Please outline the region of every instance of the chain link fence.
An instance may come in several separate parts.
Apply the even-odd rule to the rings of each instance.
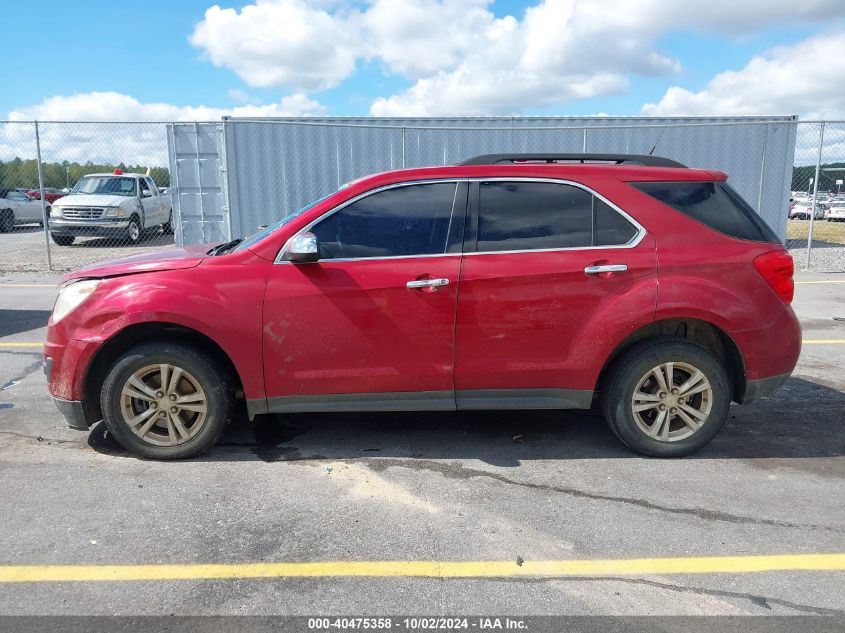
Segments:
[[[0,122],[0,273],[68,271],[100,261],[163,247],[174,242],[171,220],[170,181],[168,162],[166,127],[164,123],[38,122]]]
[[[65,272],[103,260],[184,243],[216,242],[247,233],[355,178],[378,171],[416,166],[453,164],[476,154],[499,152],[600,152],[647,153],[656,146],[654,153],[695,165],[726,169],[750,205],[759,211],[784,239],[799,269],[845,272],[845,122],[798,122],[782,118],[776,121],[655,123],[647,120],[628,125],[615,125],[612,120],[594,119],[584,126],[523,119],[519,128],[508,117],[491,120],[453,120],[449,127],[426,121],[371,125],[339,121],[223,121],[205,123],[61,122],[0,122],[0,274],[19,272]],[[782,195],[783,181],[791,172],[791,190]]]
[[[821,271],[845,271],[845,192],[843,184],[845,177],[845,122],[808,122],[798,124],[797,128],[794,166],[789,204],[786,243],[795,260],[796,268]]]

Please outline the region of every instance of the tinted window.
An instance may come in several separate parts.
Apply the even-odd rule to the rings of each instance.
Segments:
[[[478,251],[528,250],[618,245],[627,243],[636,235],[637,229],[608,205],[585,190],[569,185],[532,182],[487,182],[480,185],[478,232]]]
[[[630,183],[634,187],[682,213],[722,233],[740,239],[769,242],[779,242],[778,238],[766,224],[733,189],[721,182],[706,181],[704,182],[652,182]]]
[[[480,184],[478,232],[478,251],[523,250],[590,246],[592,242],[592,194],[573,186],[531,182],[486,182]]]
[[[594,197],[594,235],[593,244],[599,246],[622,245],[631,241],[636,235],[638,230],[626,219],[602,200]]]
[[[398,187],[372,194],[337,211],[312,228],[319,241],[321,258],[357,258],[441,254],[445,252],[451,214],[456,192],[456,183],[438,183]]]

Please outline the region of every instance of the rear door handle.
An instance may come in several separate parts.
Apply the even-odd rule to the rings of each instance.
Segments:
[[[435,278],[433,279],[421,279],[408,281],[405,286],[409,289],[415,289],[447,286],[451,281],[447,278]]]
[[[584,273],[589,275],[592,274],[619,272],[626,272],[628,269],[627,265],[623,264],[612,264],[608,265],[600,265],[588,266],[584,268]]]

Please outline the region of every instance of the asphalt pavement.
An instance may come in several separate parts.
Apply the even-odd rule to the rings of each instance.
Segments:
[[[800,275],[795,307],[804,328],[805,348],[793,378],[773,396],[747,406],[734,406],[723,432],[702,452],[681,460],[644,459],[622,447],[601,419],[590,412],[509,412],[286,415],[234,422],[218,446],[199,459],[170,463],[140,460],[120,449],[99,424],[89,434],[68,429],[47,397],[39,346],[55,295],[49,276],[0,275],[0,614],[206,615],[211,614],[627,614],[845,614],[845,322],[833,317],[845,317],[845,275]],[[793,566],[773,571],[735,570],[742,560],[777,566],[788,554]],[[59,568],[60,580],[50,580],[47,565],[76,566]],[[35,579],[20,581],[21,568]],[[368,576],[360,564],[373,562]]]

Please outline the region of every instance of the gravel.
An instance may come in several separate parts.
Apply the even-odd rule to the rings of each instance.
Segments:
[[[823,245],[814,245],[811,250],[809,270],[817,272],[845,272],[845,245],[833,245],[829,243],[823,243]],[[807,256],[806,241],[802,241],[801,245],[788,244],[790,252],[794,260],[796,270],[807,270]]]

